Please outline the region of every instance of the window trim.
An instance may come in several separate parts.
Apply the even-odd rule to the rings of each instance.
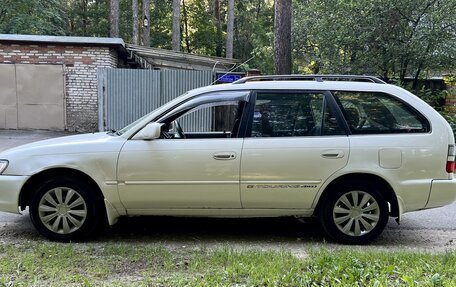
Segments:
[[[240,90],[242,91],[224,91],[201,94],[177,106],[167,113],[156,119],[155,121],[161,123],[171,118],[178,117],[186,113],[190,110],[201,105],[205,104],[223,102],[236,101],[240,101],[249,102],[250,91]],[[235,93],[234,95],[231,93]]]

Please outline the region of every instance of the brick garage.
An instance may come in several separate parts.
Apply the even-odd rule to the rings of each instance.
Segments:
[[[119,60],[126,52],[122,39],[114,38],[57,37],[18,35],[0,35],[0,64],[4,67],[8,65],[16,65],[27,71],[27,65],[30,65],[30,69],[48,65],[62,66],[63,75],[63,103],[64,123],[60,126],[69,131],[96,131],[98,127],[97,68],[102,67],[115,68],[119,67]],[[17,127],[10,123],[3,128],[24,128],[18,119]],[[50,126],[50,129],[61,129],[55,126]],[[46,83],[36,83],[40,85],[46,85]],[[40,117],[46,117],[45,113]],[[0,86],[0,97],[2,92]],[[14,111],[9,113],[14,114]]]

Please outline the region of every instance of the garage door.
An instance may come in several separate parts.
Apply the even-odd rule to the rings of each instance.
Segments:
[[[0,67],[0,128],[9,129],[38,129],[61,130],[65,129],[64,96],[64,81],[63,66],[59,65],[1,64]]]

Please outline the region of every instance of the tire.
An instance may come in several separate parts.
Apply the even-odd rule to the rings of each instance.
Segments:
[[[387,223],[389,215],[389,209],[386,201],[378,189],[371,184],[363,182],[345,184],[339,188],[331,189],[322,206],[320,216],[320,220],[324,230],[331,239],[337,242],[345,244],[365,244],[370,242],[379,236],[384,229]]]
[[[44,181],[38,188],[31,199],[30,206],[30,217],[33,224],[40,234],[51,240],[63,241],[67,241],[84,239],[94,234],[101,221],[102,213],[101,205],[93,189],[88,184],[77,178],[64,177],[60,177]]]

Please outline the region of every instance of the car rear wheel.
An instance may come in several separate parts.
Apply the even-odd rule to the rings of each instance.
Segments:
[[[46,237],[53,240],[67,241],[72,240],[81,239],[93,234],[96,228],[100,224],[99,215],[101,210],[94,194],[89,185],[76,179],[64,177],[46,181],[39,187],[31,199],[30,210],[30,216],[34,225],[41,234]]]
[[[364,244],[370,242],[380,235],[385,227],[388,220],[388,204],[376,187],[366,183],[359,183],[357,184],[348,184],[343,186],[338,189],[331,189],[329,195],[326,199],[321,210],[320,218],[323,228],[330,238],[338,242],[346,244]]]

